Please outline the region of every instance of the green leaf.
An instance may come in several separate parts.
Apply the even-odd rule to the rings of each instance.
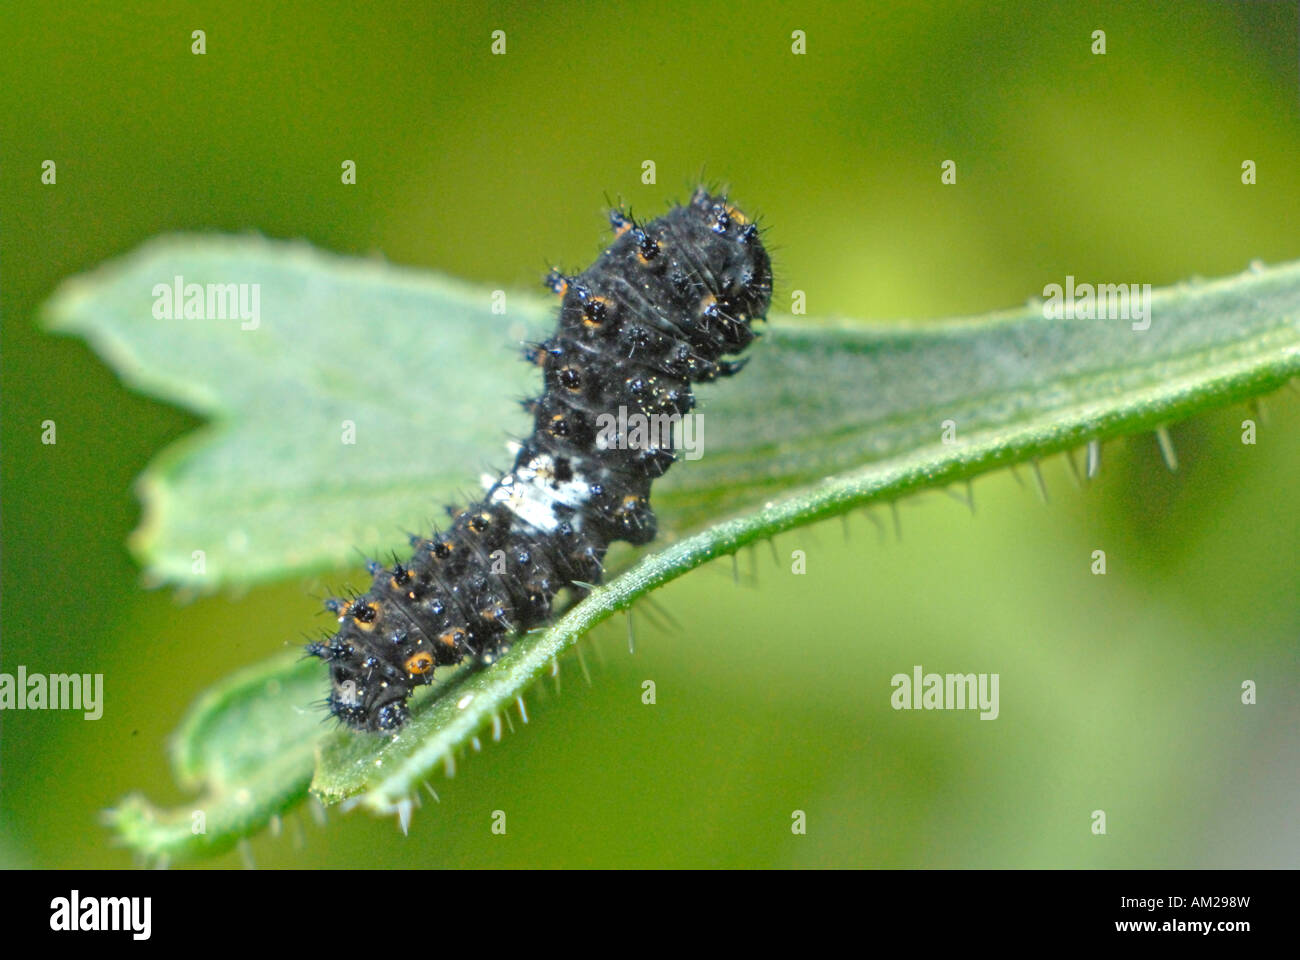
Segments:
[[[172,741],[172,769],[179,785],[198,794],[191,805],[166,810],[157,808],[140,795],[132,795],[108,813],[107,820],[133,850],[151,860],[210,855],[229,849],[239,838],[256,833],[307,796],[318,744],[329,728],[322,723],[323,714],[309,705],[321,698],[320,662],[283,655],[239,672],[205,694],[192,708]]]
[[[375,552],[403,543],[403,530],[425,530],[441,507],[475,484],[478,471],[504,459],[510,425],[524,426],[513,398],[525,396],[531,376],[511,345],[547,326],[544,303],[512,295],[506,316],[490,312],[492,292],[390,265],[332,256],[303,245],[248,238],[161,238],[96,272],[65,282],[45,308],[52,329],[82,335],[131,387],[210,418],[212,425],[166,449],[138,481],[145,516],[130,545],[151,579],[210,589],[356,565],[358,547]],[[172,286],[177,276],[187,284],[258,284],[258,323],[247,330],[241,319],[157,319],[153,313],[156,285]],[[205,551],[205,572],[193,573],[194,550]],[[355,425],[355,443],[343,443],[347,423]]]
[[[213,693],[211,723],[189,724],[179,737],[182,754],[210,759],[185,771],[222,797],[254,783],[264,801],[256,817],[223,819],[222,828],[241,836],[303,795],[302,753],[320,748],[312,789],[327,802],[351,796],[377,811],[400,810],[423,778],[518,707],[528,686],[590,627],[691,568],[795,526],[1118,435],[1149,430],[1206,409],[1270,391],[1300,372],[1300,264],[1155,291],[1148,330],[1114,319],[1045,320],[1040,305],[979,318],[916,325],[798,324],[778,317],[742,377],[701,391],[704,458],[679,465],[654,491],[668,545],[591,594],[550,630],[525,635],[496,666],[443,679],[416,704],[411,723],[393,738],[306,734],[277,750],[243,720],[254,696],[258,713],[281,716],[315,698],[285,681],[277,691],[255,691],[242,681]],[[263,240],[168,240],[61,290],[49,309],[56,327],[85,334],[130,383],[217,417],[211,436],[172,448],[150,469],[144,488],[149,516],[135,546],[157,575],[188,581],[191,550],[208,546],[210,580],[246,581],[342,564],[353,545],[391,544],[390,527],[423,527],[432,501],[469,486],[473,472],[492,463],[512,394],[522,394],[530,377],[501,344],[549,329],[543,306],[513,295],[506,317],[491,314],[489,293],[377,264],[361,264]],[[252,332],[232,322],[152,320],[149,290],[175,273],[195,282],[261,282],[262,325]],[[130,843],[153,851],[191,852],[195,842],[162,829],[158,813],[128,820]],[[359,425],[355,448],[339,443],[343,418]],[[227,753],[237,760],[217,778],[204,765]],[[943,421],[952,421],[957,442],[942,443]],[[702,523],[729,514],[735,516],[688,537]]]

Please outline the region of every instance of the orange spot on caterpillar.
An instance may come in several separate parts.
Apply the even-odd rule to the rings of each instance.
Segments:
[[[599,328],[607,321],[609,312],[609,301],[603,297],[595,296],[587,299],[583,306],[583,324],[590,328]]]
[[[434,668],[434,658],[428,651],[419,651],[407,658],[404,664],[406,671],[411,674],[420,675],[425,674]]]
[[[349,611],[355,623],[365,632],[373,631],[375,623],[379,618],[379,604],[373,601],[365,604],[354,604]]]

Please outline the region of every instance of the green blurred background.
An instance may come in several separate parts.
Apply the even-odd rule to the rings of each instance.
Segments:
[[[197,425],[189,416],[126,391],[82,343],[41,333],[34,311],[59,282],[166,230],[254,231],[440,270],[496,286],[533,283],[551,261],[579,268],[600,248],[604,193],[651,213],[685,195],[702,170],[767,219],[778,265],[777,308],[803,288],[812,316],[935,317],[1012,306],[1065,276],[1162,284],[1300,257],[1300,122],[1296,2],[799,4],[474,4],[8,3],[0,23],[0,294],[3,298],[3,670],[104,672],[107,711],[96,723],[49,711],[0,716],[0,865],[117,867],[132,862],[98,823],[100,811],[136,788],[165,803],[184,800],[166,772],[165,739],[198,693],[230,671],[281,649],[316,622],[318,584],[300,581],[182,604],[169,591],[146,591],[123,543],[139,517],[131,482],[153,455]],[[658,595],[686,628],[660,632],[642,618],[633,657],[619,624],[588,640],[591,687],[569,659],[558,698],[550,685],[530,695],[531,725],[464,763],[402,837],[391,820],[331,812],[324,828],[306,815],[250,845],[258,866],[1300,866],[1299,497],[1300,396],[1271,396],[1256,447],[1240,444],[1241,406],[1175,427],[1181,470],[1169,475],[1150,436],[1107,445],[1099,480],[1077,490],[1061,458],[1045,465],[1050,505],[1003,473],[976,481],[977,516],[939,492],[903,502],[901,543],[859,516],[781,537],[778,547],[808,551],[809,574],[798,578],[758,551],[753,585],[733,586],[729,563],[698,571]],[[1001,674],[1001,718],[889,709],[889,677],[918,663],[934,670]],[[1108,550],[1109,575],[1088,574],[1094,548]],[[1239,705],[1241,680],[1259,683],[1259,705]],[[508,55],[489,56],[491,30],[507,30]],[[341,160],[357,160],[358,185],[339,185]],[[939,185],[942,160],[958,161],[958,185]],[[57,447],[38,442],[45,418],[59,422]],[[1107,811],[1109,835],[1090,834],[1092,810]],[[57,160],[58,185],[40,185],[43,160]],[[207,31],[207,55],[190,54],[191,30]],[[642,680],[657,681],[658,705],[640,704]],[[1258,185],[1240,184],[1242,160],[1258,163]],[[506,837],[488,830],[494,809],[509,814]],[[790,833],[793,809],[807,811],[808,835]],[[807,55],[790,54],[792,30],[807,31]],[[1092,30],[1106,30],[1108,54],[1090,54]],[[639,182],[644,159],[657,162],[658,184]]]

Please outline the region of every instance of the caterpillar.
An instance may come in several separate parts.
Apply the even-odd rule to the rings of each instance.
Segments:
[[[755,223],[726,199],[700,187],[688,202],[645,224],[618,208],[608,215],[615,239],[588,269],[573,277],[552,269],[545,282],[560,298],[557,329],[547,340],[525,346],[525,359],[542,369],[543,393],[523,403],[533,418],[533,432],[519,447],[510,471],[485,481],[485,498],[456,512],[448,529],[410,538],[413,554],[406,563],[368,564],[373,581],[365,595],[325,602],[340,624],[335,635],[307,645],[306,652],[327,662],[330,676],[329,712],[351,728],[374,733],[396,731],[409,717],[407,701],[416,688],[431,683],[435,669],[473,658],[488,664],[501,655],[513,635],[549,621],[558,591],[601,582],[605,552],[614,540],[644,545],[655,537],[657,523],[649,502],[651,484],[676,461],[673,438],[638,436],[605,428],[620,412],[649,418],[687,415],[696,405],[691,385],[737,374],[746,361],[734,358],[757,336],[752,323],[765,318],[772,292],[771,264]]]

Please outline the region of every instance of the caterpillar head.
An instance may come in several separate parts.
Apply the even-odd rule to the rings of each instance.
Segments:
[[[715,298],[716,306],[705,308],[747,324],[756,318],[765,318],[771,299],[773,278],[770,258],[759,238],[760,228],[740,209],[730,204],[725,196],[714,196],[702,187],[696,190],[689,205],[683,208],[685,228],[696,242],[693,248],[704,253],[703,262],[698,265],[697,271],[709,294]]]

